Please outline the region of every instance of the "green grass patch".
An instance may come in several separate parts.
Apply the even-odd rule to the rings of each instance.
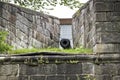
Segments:
[[[10,54],[22,54],[27,53],[40,52],[52,52],[63,53],[76,54],[91,54],[92,52],[92,50],[91,49],[81,48],[70,49],[66,49],[52,48],[43,48],[39,49],[34,48],[30,49],[21,49],[9,51]]]

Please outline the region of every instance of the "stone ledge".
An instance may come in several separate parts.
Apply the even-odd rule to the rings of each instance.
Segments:
[[[34,65],[43,64],[41,63],[46,64],[52,63],[57,64],[66,63],[70,64],[68,63],[72,64],[82,62],[91,62],[96,64],[100,63],[98,64],[104,63],[109,61],[110,62],[120,62],[120,55],[119,53],[117,54],[118,53],[114,54],[115,53],[111,54],[105,54],[107,53],[101,54],[65,54],[63,53],[64,55],[56,53],[53,53],[53,56],[51,52],[50,55],[48,52],[47,55],[41,54],[39,52],[39,56],[37,52],[37,55],[33,55],[29,54],[31,55],[28,54],[23,56],[24,55],[10,55],[12,56],[8,55],[2,55],[0,58],[0,63],[4,64],[9,63],[21,63]]]

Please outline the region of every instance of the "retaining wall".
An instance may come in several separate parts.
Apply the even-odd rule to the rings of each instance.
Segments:
[[[43,48],[51,46],[52,47],[58,47],[59,45],[59,19],[55,17],[51,16],[38,12],[34,11],[21,7],[16,6],[8,3],[0,2],[0,29],[3,30],[7,30],[9,33],[8,39],[7,39],[9,44],[14,45],[12,46],[16,49],[21,48],[29,48],[34,47],[39,48]]]
[[[120,67],[119,69],[120,63],[120,56],[119,54],[115,54],[113,58],[113,54],[105,55],[104,54],[99,56],[100,55],[84,55],[86,54],[78,55],[70,55],[66,54],[50,53],[40,53],[36,55],[35,54],[37,53],[32,53],[35,55],[33,56],[28,56],[31,54],[24,55],[18,56],[20,55],[14,56],[4,56],[0,57],[0,80],[119,80],[120,78]]]

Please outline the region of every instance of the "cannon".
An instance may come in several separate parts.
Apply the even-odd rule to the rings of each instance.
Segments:
[[[70,40],[68,39],[61,39],[60,42],[60,44],[63,49],[67,49],[71,48]]]

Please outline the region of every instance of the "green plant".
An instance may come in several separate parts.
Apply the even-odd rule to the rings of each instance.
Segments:
[[[0,31],[0,53],[6,53],[10,50],[11,50],[12,47],[8,44],[6,43],[6,39],[8,32],[4,31]]]
[[[86,74],[85,78],[84,76],[85,80],[96,80],[93,76],[88,74],[87,76]]]
[[[52,52],[65,53],[74,54],[78,54],[83,53],[88,54],[92,53],[92,50],[91,49],[81,48],[70,49],[66,49],[52,48],[43,48],[39,49],[33,48],[31,49],[21,49],[13,50],[8,53],[13,54],[20,54],[25,53],[38,52]]]

